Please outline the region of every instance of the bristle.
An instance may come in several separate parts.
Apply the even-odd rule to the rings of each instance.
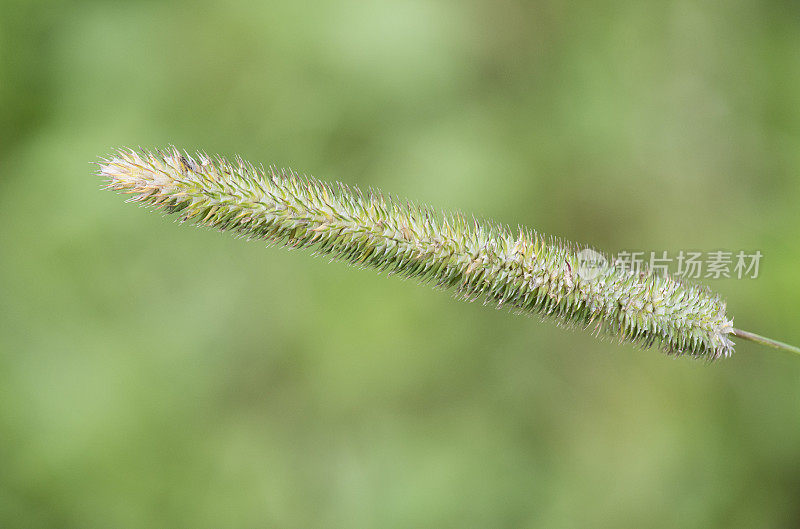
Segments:
[[[293,248],[308,248],[321,255],[432,284],[453,291],[459,299],[482,301],[520,313],[535,314],[562,324],[584,328],[596,336],[602,334],[645,347],[657,345],[668,354],[716,359],[733,354],[733,323],[726,315],[725,303],[706,288],[647,271],[631,271],[605,260],[588,277],[579,270],[586,247],[543,236],[528,228],[513,230],[492,221],[483,221],[457,213],[437,214],[432,208],[393,198],[375,190],[363,191],[337,183],[332,185],[276,167],[256,167],[238,157],[233,162],[199,153],[194,156],[171,147],[163,151],[119,150],[111,157],[100,161],[98,174],[107,180],[109,189],[134,195],[131,200],[178,215],[178,219]]]

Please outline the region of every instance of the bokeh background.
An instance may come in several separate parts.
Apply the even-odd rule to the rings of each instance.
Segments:
[[[744,343],[733,358],[710,365],[622,346],[477,304],[465,304],[421,285],[171,222],[101,190],[90,163],[116,146],[179,146],[292,167],[322,178],[375,187],[437,206],[531,227],[606,250],[760,250],[764,255],[758,280],[708,280],[725,298],[738,326],[799,344],[800,245],[800,3],[779,0],[711,2],[444,0],[212,2],[54,2],[1,0],[0,17],[0,525],[4,527],[208,527],[345,528],[800,527],[800,358]]]

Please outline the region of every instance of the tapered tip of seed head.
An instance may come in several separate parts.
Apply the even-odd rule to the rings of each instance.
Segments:
[[[119,149],[110,156],[97,163],[98,167],[97,173],[107,184],[107,188],[120,192],[139,193],[168,192],[174,188],[180,175],[180,169],[185,158],[175,148],[165,152],[153,153],[146,151]]]

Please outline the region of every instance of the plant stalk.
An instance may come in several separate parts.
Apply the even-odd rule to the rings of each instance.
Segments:
[[[734,336],[748,340],[757,343],[771,347],[800,355],[800,348],[750,332],[738,329],[734,329],[732,333]]]

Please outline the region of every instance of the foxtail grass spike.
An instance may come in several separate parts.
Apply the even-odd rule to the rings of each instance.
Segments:
[[[706,288],[647,271],[632,271],[587,248],[561,241],[522,227],[513,231],[497,223],[477,220],[459,213],[437,213],[431,208],[395,199],[376,191],[365,192],[339,183],[330,184],[283,169],[256,167],[238,157],[233,162],[199,153],[191,156],[172,147],[165,150],[120,150],[99,162],[98,174],[107,181],[109,189],[132,195],[131,201],[179,215],[179,219],[294,248],[304,248],[363,267],[414,278],[453,291],[460,298],[488,303],[523,313],[539,315],[560,324],[584,328],[599,336],[607,336],[646,347],[657,345],[667,353],[715,360],[733,354],[732,335],[797,352],[797,348],[734,329],[723,300]],[[593,265],[587,267],[587,252]]]

